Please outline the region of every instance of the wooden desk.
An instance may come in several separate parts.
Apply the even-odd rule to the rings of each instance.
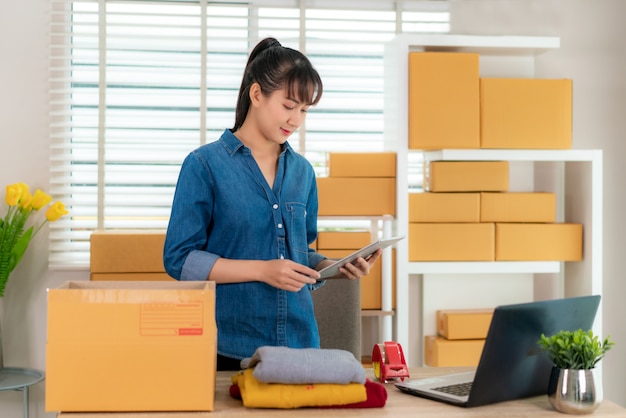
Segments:
[[[462,408],[420,398],[402,393],[391,384],[386,384],[388,399],[385,408],[361,409],[335,409],[329,410],[312,408],[294,409],[248,409],[243,407],[241,401],[231,398],[229,392],[231,372],[218,372],[216,380],[215,407],[214,412],[152,412],[130,413],[59,413],[56,418],[207,418],[255,416],[259,418],[268,417],[318,417],[322,416],[345,417],[435,417],[439,418],[458,417],[478,417],[482,418],[497,417],[531,417],[535,418],[548,417],[562,418],[567,416],[554,410],[548,401],[547,396],[543,396],[473,408]],[[612,402],[604,400],[601,405],[591,416],[595,418],[610,417],[626,417],[626,409]],[[415,368],[410,371],[412,377],[428,377],[450,372],[468,370],[463,368]],[[368,377],[374,381],[372,371],[368,369]]]

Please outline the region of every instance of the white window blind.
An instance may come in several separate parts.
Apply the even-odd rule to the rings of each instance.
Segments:
[[[188,152],[202,144],[216,140],[224,129],[232,127],[237,93],[248,52],[264,36],[275,36],[282,44],[305,52],[319,71],[324,83],[324,95],[320,104],[311,110],[303,127],[289,139],[292,146],[311,161],[320,176],[326,173],[326,154],[331,151],[383,151],[383,46],[399,32],[448,32],[449,20],[446,1],[330,1],[256,0],[252,1],[160,0],[51,0],[51,74],[50,78],[51,134],[51,192],[67,205],[72,215],[50,225],[50,268],[85,268],[89,262],[89,237],[95,229],[166,229],[179,166]]]

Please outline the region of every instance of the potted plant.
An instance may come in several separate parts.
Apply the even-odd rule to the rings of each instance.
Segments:
[[[595,382],[593,372],[596,365],[614,345],[609,336],[602,341],[591,330],[585,331],[581,329],[574,331],[560,331],[550,336],[542,334],[538,343],[540,347],[546,351],[548,356],[554,365],[550,377],[548,388],[548,398],[555,409],[561,412],[575,414],[585,414],[592,413],[599,406],[601,399],[597,394],[601,393],[600,382]]]

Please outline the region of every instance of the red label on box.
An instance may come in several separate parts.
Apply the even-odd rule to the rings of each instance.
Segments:
[[[143,336],[174,336],[178,335],[182,336],[199,335],[203,335],[203,307],[201,302],[192,302],[190,303],[149,303],[141,304],[140,333]]]

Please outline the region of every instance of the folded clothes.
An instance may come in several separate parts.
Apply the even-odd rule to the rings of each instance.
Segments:
[[[367,399],[365,401],[342,405],[319,406],[319,408],[380,408],[385,406],[387,398],[387,392],[385,386],[379,383],[367,379],[364,385],[365,386]]]
[[[251,369],[246,369],[232,377],[232,383],[237,384],[244,406],[252,408],[280,408],[285,409],[305,407],[313,407],[337,405],[344,405],[367,401],[366,385],[357,383],[341,384],[284,384],[260,382],[255,378]],[[231,386],[231,396],[234,394]]]
[[[286,347],[264,346],[258,348],[251,358],[242,360],[241,364],[242,368],[254,368],[254,375],[260,382],[291,384],[325,383],[336,384],[359,383],[363,384],[365,380],[365,371],[361,363],[349,351],[337,349],[317,349],[309,348],[299,349]]]
[[[364,385],[367,399],[365,401],[340,405],[334,405],[318,406],[318,408],[380,408],[385,406],[388,394],[385,387],[381,384],[367,379]],[[242,400],[241,392],[237,383],[233,383],[229,389],[230,396],[235,399]]]

